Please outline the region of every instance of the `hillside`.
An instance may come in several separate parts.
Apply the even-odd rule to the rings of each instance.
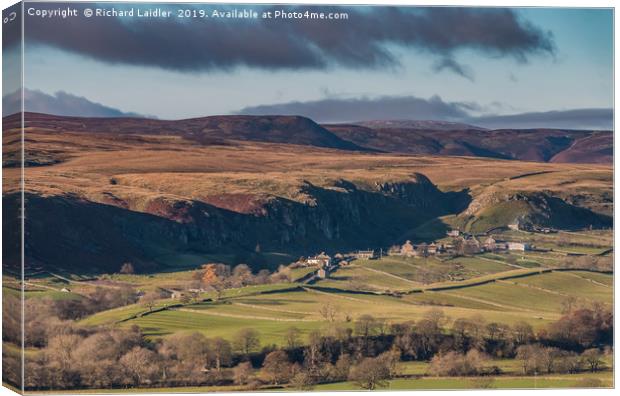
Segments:
[[[393,124],[382,122],[367,122],[358,124],[339,124],[323,125],[329,130],[343,139],[368,148],[395,153],[452,156],[470,156],[543,162],[596,163],[613,163],[613,133],[608,131],[583,131],[548,129],[531,129],[519,130],[511,129],[489,130],[455,124],[452,130],[450,125],[439,124],[439,128],[433,128],[433,123],[422,123],[425,128],[412,123],[401,122]]]
[[[370,121],[357,124],[330,124],[322,126],[307,118],[298,116],[215,116],[171,121],[135,118],[100,118],[66,117],[34,113],[26,113],[26,128],[59,132],[110,134],[121,136],[137,135],[177,136],[200,145],[233,145],[240,141],[290,144],[355,151],[385,152],[420,155],[463,156],[545,162],[578,163],[613,163],[613,133],[609,131],[588,131],[549,129],[507,129],[489,130],[465,124],[439,121]],[[19,118],[14,115],[5,118],[5,131],[19,127]],[[41,157],[42,163],[55,162],[54,158]],[[10,165],[13,160],[8,156],[4,163]],[[30,165],[39,165],[37,161]]]
[[[341,139],[308,118],[297,116],[214,116],[172,121],[138,118],[95,118],[58,116],[36,113],[25,113],[25,127],[29,128],[59,132],[90,133],[100,133],[124,135],[155,135],[180,136],[200,144],[222,144],[229,140],[259,141],[264,142],[294,144],[348,150],[366,150],[352,143]],[[19,118],[15,114],[4,119],[5,130],[19,127]]]
[[[169,266],[197,266],[208,257],[229,263],[248,262],[256,268],[272,268],[296,258],[324,250],[331,253],[374,247],[387,247],[406,239],[430,241],[444,236],[449,224],[441,220],[447,217],[501,226],[515,219],[489,214],[509,196],[544,194],[527,217],[537,224],[569,229],[608,227],[613,206],[612,169],[607,165],[526,162],[469,157],[418,156],[336,149],[305,144],[253,141],[254,133],[244,140],[240,139],[252,127],[244,116],[229,122],[200,119],[200,132],[215,124],[223,133],[210,143],[197,144],[196,136],[172,124],[168,132],[160,121],[135,119],[121,120],[57,118],[29,114],[26,136],[26,193],[28,265],[67,268],[77,272],[117,271],[122,263],[131,260],[139,271],[156,271]],[[19,198],[18,133],[7,120],[3,136],[5,153],[3,203],[6,214],[15,210]],[[318,144],[330,144],[310,121],[294,117],[285,119],[308,126],[302,136],[312,136]],[[17,229],[15,217],[5,216],[4,230]],[[284,125],[264,134],[284,139]],[[286,122],[266,117],[271,126]],[[20,263],[5,257],[5,266]],[[8,239],[5,246],[17,246],[17,241]]]
[[[466,228],[473,232],[485,232],[490,229],[516,223],[525,228],[540,227],[547,227],[565,230],[576,230],[588,228],[608,228],[613,226],[613,221],[611,217],[593,212],[588,209],[572,205],[559,198],[540,192],[531,192],[523,193],[496,194],[490,197],[478,198],[479,202],[474,202],[460,217],[468,223]]]

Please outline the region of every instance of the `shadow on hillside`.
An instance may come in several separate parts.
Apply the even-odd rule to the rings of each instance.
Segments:
[[[428,223],[440,216],[456,213],[468,205],[471,199],[468,191],[444,193],[429,182],[405,183],[379,186],[376,191],[361,189],[345,180],[332,187],[319,187],[306,182],[301,192],[313,198],[313,203],[307,204],[278,197],[266,203],[259,214],[243,214],[200,202],[173,202],[170,207],[157,206],[157,214],[141,213],[113,205],[93,202],[71,195],[42,197],[34,194],[26,194],[26,267],[49,270],[60,269],[79,274],[113,273],[118,271],[123,263],[131,262],[140,273],[150,273],[198,267],[201,259],[229,264],[248,263],[256,270],[262,268],[274,269],[285,261],[323,251],[331,254],[369,248],[379,249],[403,242],[402,236],[416,226]],[[5,216],[5,267],[18,269],[20,260],[15,260],[19,245],[18,221],[17,217]],[[19,201],[19,194],[4,196],[3,205],[6,213],[14,212]],[[425,237],[436,238],[445,235],[445,227],[434,226]],[[178,265],[162,265],[158,259],[164,252],[170,256],[168,263],[175,264],[175,257],[179,257]]]

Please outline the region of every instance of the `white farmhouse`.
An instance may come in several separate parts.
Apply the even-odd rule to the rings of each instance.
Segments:
[[[530,250],[530,248],[529,244],[525,243],[515,242],[507,242],[508,250],[515,251],[523,251]]]

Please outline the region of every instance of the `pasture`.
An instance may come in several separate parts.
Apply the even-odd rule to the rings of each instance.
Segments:
[[[328,331],[335,326],[352,327],[355,320],[362,315],[369,314],[389,324],[418,320],[431,309],[442,309],[450,322],[458,318],[474,318],[485,321],[512,324],[522,321],[528,322],[535,328],[540,328],[561,317],[563,303],[570,295],[587,304],[598,302],[609,304],[612,300],[612,288],[606,285],[611,281],[611,275],[581,271],[566,271],[546,273],[535,272],[530,275],[502,280],[495,280],[489,275],[483,277],[488,283],[455,288],[453,283],[433,285],[432,290],[417,289],[418,291],[405,294],[384,294],[358,291],[336,287],[341,280],[331,280],[312,285],[278,284],[227,290],[221,300],[187,304],[145,314],[146,308],[138,304],[99,313],[83,320],[81,324],[92,325],[117,322],[121,326],[139,325],[150,339],[165,336],[181,331],[199,331],[209,337],[221,337],[232,340],[236,331],[245,327],[255,328],[260,334],[261,345],[285,345],[287,329],[294,326],[302,331],[302,339],[313,330]],[[322,314],[326,306],[333,310],[333,320]],[[527,270],[513,270],[511,274],[528,274]],[[176,301],[166,300],[158,306],[172,305]],[[597,280],[586,278],[590,275]]]

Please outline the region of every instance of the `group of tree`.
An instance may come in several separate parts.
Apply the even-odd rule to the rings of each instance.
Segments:
[[[501,374],[501,369],[492,365],[493,358],[512,358],[518,361],[523,374],[569,373],[600,370],[603,366],[602,349],[612,346],[613,324],[612,312],[606,306],[573,307],[554,323],[537,331],[524,321],[511,325],[486,321],[481,317],[449,319],[438,309],[430,310],[418,320],[404,323],[393,323],[368,315],[362,315],[350,322],[329,321],[336,306],[323,307],[328,328],[305,333],[294,327],[287,329],[283,346],[261,345],[261,333],[251,328],[240,329],[228,340],[221,338],[208,338],[199,333],[180,333],[154,340],[145,338],[138,327],[128,329],[86,328],[59,315],[55,306],[28,299],[25,303],[30,304],[25,322],[27,346],[38,348],[38,352],[26,355],[26,388],[31,389],[50,389],[221,385],[234,384],[250,388],[287,386],[302,390],[312,388],[315,384],[350,380],[363,390],[380,388],[397,375],[398,362],[411,360],[430,361],[428,374],[440,376],[467,376],[478,377]],[[18,343],[20,339],[19,322],[5,317],[3,340]],[[19,358],[5,354],[5,379],[19,381]]]
[[[275,283],[286,281],[290,281],[289,273],[290,271],[286,266],[281,266],[276,272],[272,273],[266,269],[261,269],[257,273],[253,273],[252,269],[246,264],[239,264],[233,267],[220,263],[209,263],[203,265],[193,273],[191,288],[196,289],[204,289],[216,292],[216,296],[220,297],[223,290],[231,288],[237,288],[252,285],[257,285]]]

